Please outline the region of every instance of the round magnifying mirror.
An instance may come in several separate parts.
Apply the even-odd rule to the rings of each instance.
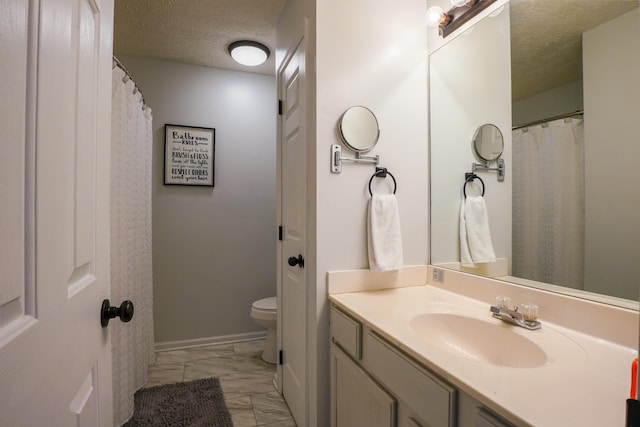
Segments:
[[[499,159],[504,150],[504,143],[503,136],[499,128],[492,124],[484,124],[477,129],[473,137],[473,145],[476,155],[482,160],[489,162]]]
[[[379,137],[378,121],[372,111],[365,107],[361,106],[353,106],[346,110],[340,119],[339,128],[342,141],[346,144],[346,146],[355,152],[364,153],[373,149],[377,142]]]

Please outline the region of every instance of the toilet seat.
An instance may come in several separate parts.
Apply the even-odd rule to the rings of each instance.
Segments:
[[[251,312],[251,317],[255,319],[270,321],[277,321],[277,304],[276,297],[270,297],[255,301],[252,305]]]
[[[269,297],[267,298],[261,299],[254,302],[253,301],[252,307],[261,310],[273,310],[273,311],[277,310],[277,301],[276,297]]]

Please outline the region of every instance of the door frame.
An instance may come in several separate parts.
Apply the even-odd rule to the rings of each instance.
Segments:
[[[278,351],[277,376],[274,384],[279,394],[283,395],[283,365],[280,360],[279,355],[283,348],[283,333],[282,329],[283,313],[283,306],[282,289],[284,269],[283,264],[288,255],[283,253],[283,241],[277,238],[276,265],[277,311],[277,347]],[[277,94],[279,102],[283,99],[284,89],[281,84],[284,71],[288,63],[301,44],[304,50],[305,66],[309,63],[307,59],[308,52],[307,37],[308,26],[306,20],[304,25],[297,31],[289,44],[276,72]],[[276,189],[276,228],[283,226],[282,198],[282,145],[283,141],[282,134],[283,115],[278,114],[277,129],[276,173],[277,177]],[[313,316],[308,312],[312,301],[311,294],[315,286],[310,286],[315,273],[315,258],[311,256],[309,241],[309,223],[307,221],[304,246],[305,262],[304,274],[307,287],[305,298],[305,315],[306,323],[305,330],[309,331],[309,318]],[[309,391],[309,364],[310,360],[309,351],[311,338],[308,332],[305,338],[305,368],[307,380],[305,386],[305,422],[308,422],[310,412]],[[307,218],[309,218],[309,211],[306,201],[302,201]],[[304,112],[303,121],[308,122],[308,112]],[[308,150],[305,150],[306,156],[305,163],[309,162]],[[306,85],[301,85],[300,89],[306,93]],[[310,183],[307,179],[306,185],[308,193]],[[309,130],[306,126],[307,136],[309,136]]]

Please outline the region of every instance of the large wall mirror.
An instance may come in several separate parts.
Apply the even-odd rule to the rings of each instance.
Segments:
[[[640,85],[636,84],[640,69],[640,12],[638,0],[510,0],[467,29],[459,32],[430,55],[431,264],[637,309],[640,278],[636,265],[640,262],[640,191],[634,165],[640,158],[640,132],[636,124],[640,118]],[[496,262],[479,264],[469,268],[460,266],[459,219],[465,173],[470,171],[474,158],[471,144],[475,130],[485,123],[495,124],[504,135],[505,181],[497,182],[495,171],[478,172],[486,184],[485,196]]]

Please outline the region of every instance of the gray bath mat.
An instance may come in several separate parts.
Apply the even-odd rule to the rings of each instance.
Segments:
[[[135,408],[133,418],[126,423],[124,427],[144,427],[148,426],[159,427],[232,427],[231,417],[225,402],[218,378],[207,378],[188,382],[164,385],[142,389],[135,393]]]

